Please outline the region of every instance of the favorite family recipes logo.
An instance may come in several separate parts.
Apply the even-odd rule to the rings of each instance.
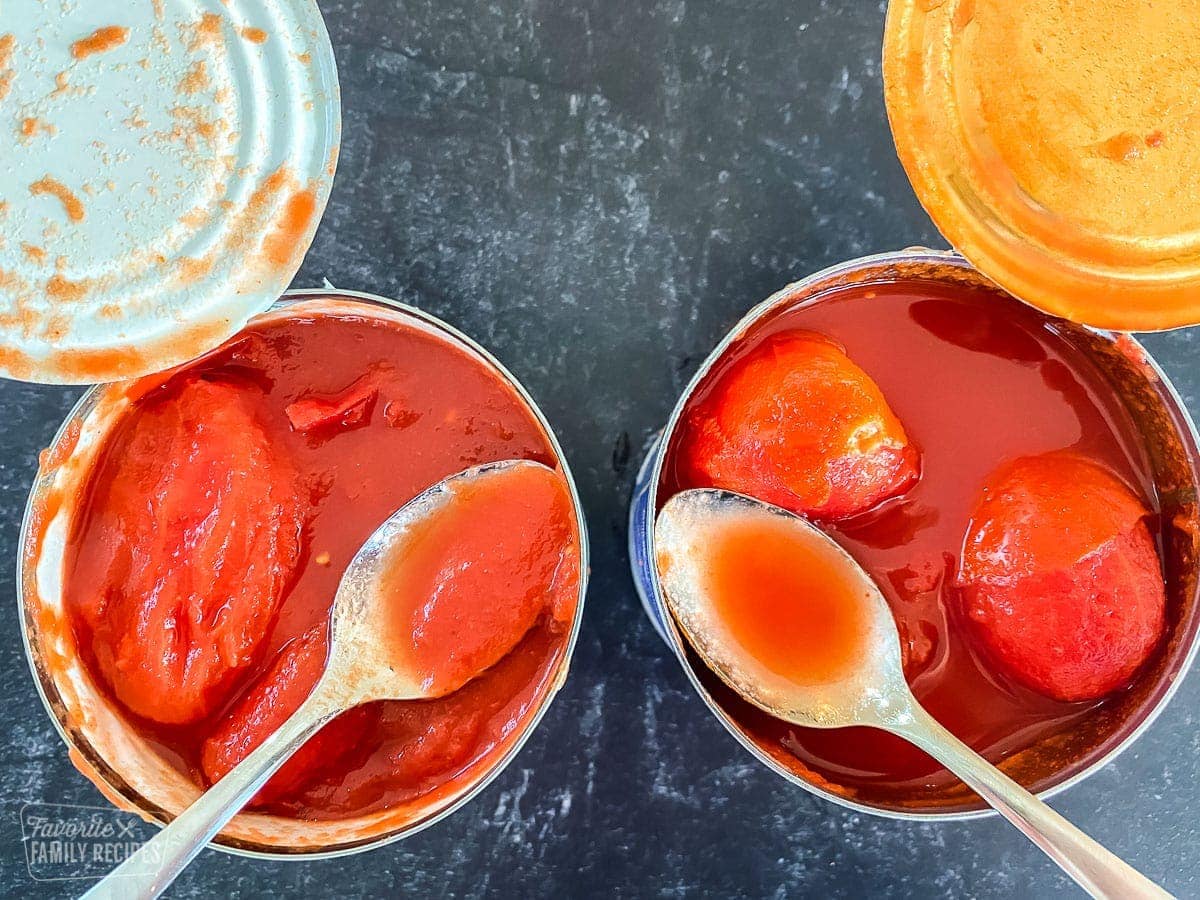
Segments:
[[[20,813],[23,845],[29,874],[36,881],[47,881],[102,877],[138,850],[153,834],[153,828],[136,815],[109,808],[56,804],[25,804]]]

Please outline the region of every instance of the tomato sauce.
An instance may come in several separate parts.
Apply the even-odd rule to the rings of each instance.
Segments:
[[[221,349],[169,375],[142,380],[130,389],[131,403],[100,450],[73,519],[64,572],[65,602],[78,650],[92,677],[164,756],[202,785],[225,774],[301,703],[324,670],[328,614],[343,571],[366,538],[395,510],[436,482],[467,467],[499,459],[530,459],[556,470],[554,448],[529,407],[489,365],[448,339],[414,324],[338,312],[274,316],[252,326]],[[271,779],[253,803],[259,810],[311,819],[344,818],[436,797],[484,772],[531,720],[552,686],[567,645],[578,593],[580,548],[571,499],[560,471],[539,483],[543,504],[520,501],[503,508],[512,542],[523,534],[541,548],[539,581],[505,569],[529,561],[511,556],[475,557],[485,571],[463,590],[476,598],[493,584],[523,587],[521,614],[489,656],[472,658],[488,668],[458,691],[430,701],[369,703],[333,720]]]
[[[574,544],[571,499],[562,478],[546,468],[518,467],[450,485],[453,496],[417,524],[386,560],[381,589],[392,598],[394,657],[419,677],[422,690],[431,698],[449,694],[508,655],[539,619],[548,616],[562,629],[569,628],[578,580],[576,563],[562,552]]]
[[[869,614],[858,579],[841,554],[825,543],[804,539],[786,520],[755,516],[731,520],[715,530],[712,543],[704,549],[706,580],[704,591],[712,600],[715,614],[744,651],[771,672],[798,685],[818,685],[845,679],[867,651],[865,643],[870,625]]]
[[[906,676],[918,700],[954,733],[995,762],[1021,763],[1010,771],[1026,784],[1035,784],[1072,762],[1061,753],[1083,754],[1089,749],[1071,746],[1068,737],[1082,720],[1119,701],[1121,692],[1098,699],[1062,700],[1033,689],[998,665],[972,633],[955,580],[968,527],[982,489],[996,470],[1014,459],[1067,450],[1099,465],[1133,493],[1156,542],[1161,530],[1147,456],[1132,421],[1103,375],[1051,319],[993,291],[933,282],[864,284],[835,290],[765,318],[729,350],[694,393],[667,450],[659,496],[660,503],[681,489],[714,486],[695,466],[694,451],[703,438],[694,427],[717,396],[723,377],[762,347],[801,330],[834,340],[877,386],[920,456],[920,479],[862,514],[821,520],[821,524],[875,579],[890,604],[900,633]],[[770,756],[808,780],[864,802],[895,806],[966,803],[970,797],[961,783],[928,756],[901,739],[870,728],[811,730],[778,721],[737,697],[692,657],[711,696]]]

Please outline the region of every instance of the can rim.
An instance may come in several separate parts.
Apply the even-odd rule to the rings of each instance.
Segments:
[[[260,859],[305,861],[336,858],[357,854],[400,841],[433,826],[465,806],[491,784],[507,769],[536,730],[567,679],[581,628],[590,569],[590,545],[583,505],[564,450],[543,411],[520,381],[494,355],[475,340],[437,316],[406,303],[366,292],[329,287],[287,290],[270,309],[282,308],[297,301],[345,298],[377,305],[409,316],[453,338],[495,370],[526,405],[545,434],[566,481],[575,513],[580,553],[580,571],[576,609],[559,664],[548,691],[517,738],[478,780],[441,810],[387,835],[329,849],[267,850],[224,843],[217,836],[204,846],[232,855]],[[18,557],[16,569],[16,601],[25,658],[42,705],[68,751],[82,753],[55,712],[35,661],[26,614],[25,576],[27,567],[37,564],[27,556],[36,498],[48,486],[40,464],[26,503],[18,539]],[[91,385],[76,402],[54,435],[50,447],[58,446],[74,421],[79,421],[91,408],[104,385]],[[138,813],[160,828],[168,824],[138,807]],[[129,798],[108,784],[123,800]]]
[[[784,300],[798,292],[855,271],[898,262],[952,265],[965,270],[978,271],[959,252],[912,247],[903,250],[883,252],[859,257],[829,266],[778,290],[746,312],[707,355],[681,393],[663,429],[648,453],[643,469],[653,461],[648,484],[649,498],[641,525],[646,529],[650,560],[655,556],[654,519],[667,448],[692,394],[732,344]],[[669,612],[662,616],[667,642],[697,694],[720,723],[747,751],[772,771],[810,793],[848,809],[888,819],[927,822],[965,821],[999,815],[991,806],[973,810],[921,811],[891,809],[864,804],[834,793],[796,775],[760,749],[709,696],[686,657],[685,642]],[[1148,709],[1140,722],[1123,738],[1074,775],[1034,793],[1046,801],[1075,786],[1117,758],[1151,726],[1173,698],[1200,651],[1200,629],[1192,638],[1189,648],[1158,698]],[[1122,333],[1163,387],[1165,398],[1178,416],[1181,437],[1189,447],[1194,465],[1200,445],[1200,432],[1179,393],[1156,360],[1132,335]],[[665,610],[662,587],[656,565],[648,565],[653,597],[641,597]],[[1117,333],[1083,325],[1090,332],[1115,340]]]

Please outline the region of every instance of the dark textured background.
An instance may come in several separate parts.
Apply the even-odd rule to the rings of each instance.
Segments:
[[[919,207],[893,154],[881,97],[879,56],[884,4],[849,0],[498,0],[322,2],[339,63],[344,109],[344,143],[333,199],[296,285],[333,284],[395,296],[437,313],[488,345],[532,391],[557,429],[579,483],[590,521],[594,568],[584,625],[570,680],[528,746],[509,769],[467,808],[424,834],[366,855],[328,862],[262,863],[206,851],[178,881],[172,896],[705,896],[1052,896],[1070,884],[1011,828],[998,821],[943,825],[898,823],[850,813],[789,786],[757,766],[706,712],[642,615],[627,572],[624,538],[627,497],[636,461],[696,363],[745,309],[788,281],[849,257],[916,244],[944,245]],[[0,383],[0,718],[0,895],[71,896],[86,883],[36,884],[25,871],[18,815],[26,802],[100,803],[101,797],[73,768],[38,701],[23,658],[12,586],[18,525],[37,457],[78,392]],[[1105,843],[1181,896],[1199,894],[1197,678],[1191,678],[1156,725],[1126,755],[1054,804]],[[1193,410],[1200,410],[1194,330],[1147,339]]]

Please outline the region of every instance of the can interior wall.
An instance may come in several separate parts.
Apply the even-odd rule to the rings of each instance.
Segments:
[[[1148,353],[1128,335],[1116,335],[1063,321],[1058,324],[1101,370],[1136,422],[1147,448],[1167,535],[1163,549],[1168,585],[1168,606],[1179,611],[1155,670],[1139,680],[1133,711],[1120,717],[1100,715],[1087,719],[1079,739],[1088,749],[1050,778],[1033,786],[1040,796],[1049,797],[1079,781],[1115,758],[1148,727],[1172,696],[1200,646],[1200,510],[1196,504],[1200,478],[1200,454],[1195,426],[1173,386]],[[717,704],[698,676],[686,645],[665,604],[656,569],[653,524],[659,504],[664,459],[682,412],[698,386],[731,346],[760,321],[783,308],[818,302],[829,291],[847,286],[899,281],[934,281],[1002,292],[957,254],[912,249],[856,259],[827,269],[782,289],[746,314],[707,357],[682,393],[662,433],[643,461],[636,480],[630,509],[629,548],[633,579],[649,620],[676,656],[705,705],[750,753],[778,774],[814,794],[856,810],[884,816],[920,819],[961,819],[992,813],[983,803],[889,806],[863,802],[837,792],[836,786],[813,783],[785,765]]]
[[[110,429],[127,406],[123,382],[90,388],[70,413],[45,456],[31,492],[21,530],[18,596],[26,653],[39,693],[75,764],[118,807],[162,825],[197,798],[200,788],[161,757],[94,685],[75,652],[72,635],[62,627],[62,566],[73,501]],[[565,680],[580,627],[588,572],[588,539],[580,499],[563,451],[543,413],[520,383],[480,345],[444,322],[417,309],[372,294],[335,290],[290,291],[260,319],[288,314],[300,302],[306,313],[340,312],[379,316],[431,331],[461,347],[488,365],[528,407],[545,433],[570,490],[580,542],[581,568],[576,611],[553,682],[525,727],[488,769],[442,798],[430,810],[392,809],[341,821],[305,821],[251,812],[239,814],[211,845],[230,852],[261,857],[329,857],[368,849],[415,834],[454,812],[489,784],[511,761],[535,728]]]

